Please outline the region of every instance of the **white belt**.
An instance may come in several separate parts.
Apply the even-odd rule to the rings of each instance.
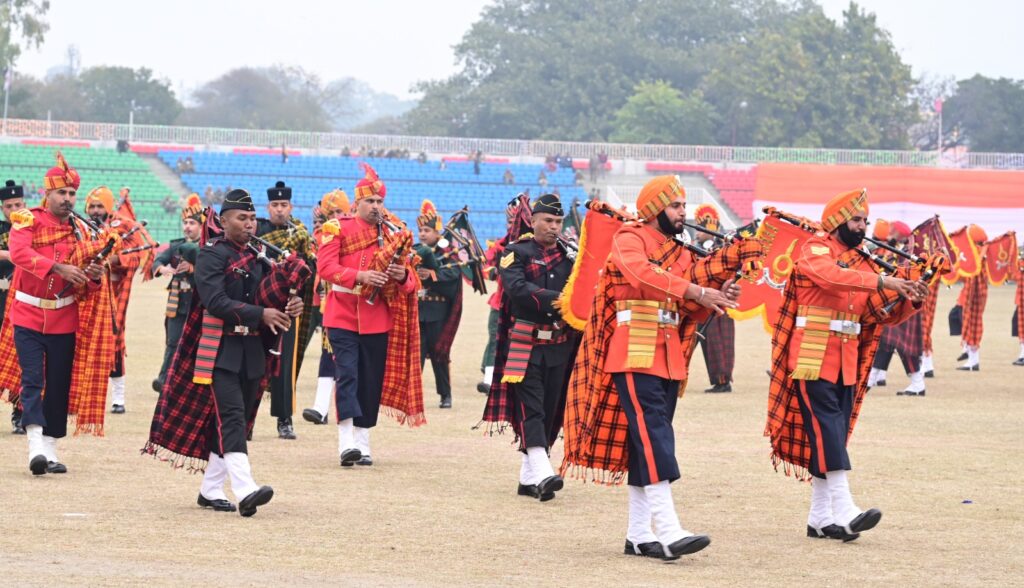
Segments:
[[[35,297],[21,291],[17,291],[15,295],[16,300],[45,310],[55,310],[69,306],[75,302],[75,297],[71,296],[54,300]]]
[[[246,326],[242,325],[235,325],[232,329],[232,334],[248,335],[250,332],[250,328]]]
[[[336,284],[332,284],[331,289],[335,292],[345,293],[357,295],[361,293],[361,286],[356,285],[356,288],[352,289]]]
[[[670,311],[662,309],[658,309],[658,323],[666,325],[679,325],[679,316],[678,312]],[[616,311],[617,324],[621,324],[630,322],[632,317],[632,312],[630,308],[625,310]]]
[[[829,320],[829,330],[835,332],[848,335],[859,335],[861,331],[861,324],[857,322],[845,320]],[[798,328],[806,328],[807,321],[807,317],[797,317],[795,325]]]

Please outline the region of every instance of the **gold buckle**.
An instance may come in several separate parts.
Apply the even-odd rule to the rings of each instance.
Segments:
[[[57,300],[44,299],[40,299],[38,306],[40,309],[49,310],[53,310],[57,309]]]

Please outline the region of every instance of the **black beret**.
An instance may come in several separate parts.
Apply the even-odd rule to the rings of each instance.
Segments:
[[[243,189],[233,189],[224,196],[224,200],[221,206],[220,214],[222,214],[227,211],[232,210],[242,210],[248,212],[255,212],[255,208],[249,192]]]
[[[286,186],[283,181],[277,181],[275,186],[267,189],[268,201],[272,201],[285,200],[290,201],[292,197],[292,191],[290,187]]]
[[[559,196],[554,194],[545,194],[538,197],[534,202],[531,210],[532,214],[545,213],[563,217],[564,213]]]
[[[16,198],[24,198],[24,190],[22,186],[16,185],[15,180],[7,180],[5,186],[0,189],[0,201],[3,201]]]

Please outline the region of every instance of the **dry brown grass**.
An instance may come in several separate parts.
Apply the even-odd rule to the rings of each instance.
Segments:
[[[937,374],[924,398],[895,397],[894,392],[903,381],[895,362],[889,386],[871,392],[851,447],[854,470],[851,480],[857,503],[885,511],[881,525],[850,545],[804,538],[809,488],[772,471],[763,432],[769,341],[756,320],[739,324],[735,394],[703,395],[706,377],[699,353],[693,364],[690,391],[680,403],[676,423],[683,479],[673,487],[684,526],[714,539],[709,549],[670,565],[621,555],[626,515],[625,490],[571,482],[555,501],[542,504],[514,495],[519,461],[507,438],[486,438],[472,428],[481,414],[483,397],[474,390],[480,351],[486,339],[486,308],[481,298],[471,296],[454,353],[455,409],[438,411],[429,374],[426,378],[429,425],[413,431],[385,421],[374,434],[374,468],[338,468],[335,427],[297,422],[298,441],[278,441],[266,402],[250,450],[258,482],[274,486],[276,498],[251,519],[196,508],[199,479],[140,455],[157,395],[148,388],[162,354],[164,291],[154,283],[137,285],[129,316],[128,415],[109,417],[106,438],[69,438],[60,449],[70,474],[33,478],[27,470],[24,438],[0,433],[0,481],[6,500],[0,512],[0,581],[34,584],[170,585],[199,584],[509,585],[523,583],[543,585],[779,585],[811,582],[826,585],[1008,585],[1021,583],[1020,545],[1024,544],[1021,432],[1024,428],[1024,369],[1011,366],[1018,346],[1008,335],[1012,289],[996,287],[990,295],[981,373],[953,372],[958,342],[941,334],[956,291],[942,291],[937,330]],[[312,403],[315,372],[309,368],[301,377],[300,408]],[[311,346],[306,366],[315,366],[317,350]]]

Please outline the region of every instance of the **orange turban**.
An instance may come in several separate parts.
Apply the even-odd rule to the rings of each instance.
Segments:
[[[866,194],[866,189],[860,189],[841,194],[831,199],[826,205],[822,215],[821,226],[824,231],[830,233],[851,219],[858,212],[868,215],[869,209]]]
[[[76,170],[70,167],[61,152],[56,152],[57,165],[49,170],[44,177],[44,186],[46,190],[51,190],[69,187],[78,190],[80,183],[80,177]]]
[[[200,198],[198,194],[192,192],[186,199],[186,203],[182,210],[181,215],[183,221],[190,218],[197,221],[201,224],[206,221],[203,213],[204,209]]]
[[[874,223],[874,229],[872,235],[875,240],[888,241],[890,234],[890,223],[884,219],[878,218]]]
[[[988,240],[986,232],[979,226],[975,224],[970,224],[968,227],[968,235],[971,240],[976,243],[983,243]]]
[[[100,186],[89,192],[86,198],[86,208],[93,203],[98,203],[102,205],[108,214],[113,214],[114,210],[114,196],[111,190],[105,186]]]
[[[905,223],[901,221],[895,221],[891,224],[890,237],[895,238],[909,238],[912,232],[909,226]]]
[[[357,202],[365,198],[372,196],[378,196],[384,199],[386,192],[386,187],[372,167],[364,162],[361,165],[365,173],[365,177],[358,182],[355,189],[356,200]]]
[[[417,218],[417,226],[431,228],[439,232],[443,229],[442,221],[434,204],[429,200],[424,200],[421,205],[420,214]]]
[[[655,217],[677,198],[681,197],[685,198],[685,191],[674,175],[664,175],[653,178],[642,188],[636,202],[637,212],[642,219],[649,221]]]
[[[343,213],[348,214],[351,209],[351,205],[347,195],[342,189],[336,189],[323,195],[320,204],[321,213],[325,215],[329,214],[336,210],[340,209]]]
[[[695,212],[695,220],[703,227],[715,231],[719,230],[720,222],[720,218],[717,210],[713,205],[707,204],[703,204],[698,206]]]

